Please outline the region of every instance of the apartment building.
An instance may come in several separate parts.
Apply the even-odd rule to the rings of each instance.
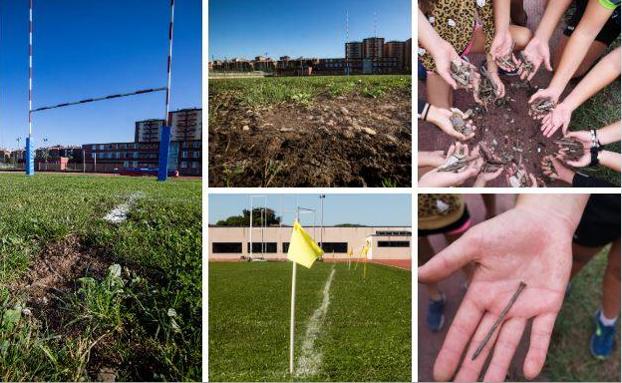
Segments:
[[[163,119],[148,119],[150,120],[139,121],[135,123],[135,137],[134,141],[142,143],[145,142],[159,142],[161,137],[161,129],[165,122]]]
[[[362,46],[363,44],[363,58],[373,59],[380,58],[384,57],[384,38],[378,37],[372,37],[363,39]]]
[[[183,141],[202,140],[202,109],[198,108],[190,108],[188,109],[182,109],[175,111],[169,112],[169,119],[171,126],[171,141]],[[158,142],[160,141],[158,137]]]

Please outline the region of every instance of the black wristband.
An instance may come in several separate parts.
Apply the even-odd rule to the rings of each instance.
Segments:
[[[595,166],[599,164],[598,153],[599,155],[599,148],[594,146],[590,148],[591,160],[589,166]]]

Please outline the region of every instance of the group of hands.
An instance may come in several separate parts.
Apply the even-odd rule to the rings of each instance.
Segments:
[[[473,227],[460,238],[418,269],[418,279],[420,283],[438,283],[469,264],[474,266],[468,289],[452,322],[434,365],[434,378],[438,381],[478,381],[488,356],[492,357],[484,376],[484,381],[504,381],[511,362],[529,320],[533,320],[528,351],[523,366],[523,373],[529,379],[535,378],[543,367],[555,321],[564,299],[572,264],[572,237],[584,205],[585,196],[521,195],[515,208]],[[471,356],[493,324],[516,290],[521,281],[526,283],[526,288],[509,311],[504,322],[499,326],[478,357],[472,360]]]
[[[485,161],[481,154],[479,144],[471,149],[465,143],[457,142],[450,146],[446,153],[443,151],[438,151],[426,152],[425,155],[419,158],[419,167],[432,167],[433,169],[422,176],[419,180],[419,185],[425,187],[448,187],[461,185],[471,178],[476,177],[473,187],[483,187],[489,182],[501,176],[505,172],[506,181],[510,184],[509,180],[518,170],[516,166],[508,168],[501,167],[493,172],[483,172]],[[461,170],[456,172],[450,171],[444,171],[443,168],[456,156],[464,158],[469,164]],[[530,174],[530,181],[534,187],[538,185],[534,176]],[[524,167],[521,165],[520,170],[525,171]]]
[[[531,81],[542,65],[549,71],[553,70],[550,60],[550,50],[548,42],[534,35],[521,53],[525,61],[517,59],[513,52],[514,44],[510,31],[507,29],[496,33],[487,56],[488,70],[491,80],[495,83],[497,91],[497,99],[505,96],[505,86],[497,72],[497,66],[506,71],[516,71],[522,81]],[[564,135],[566,135],[573,110],[563,103],[558,103],[563,90],[550,85],[548,88],[540,89],[531,96],[527,103],[531,104],[540,99],[550,99],[556,106],[553,110],[541,118],[541,130],[546,137],[551,137],[555,131],[561,127]],[[431,52],[435,61],[437,73],[456,91],[459,87],[451,75],[451,62],[467,65],[472,69],[471,83],[467,85],[468,89],[473,90],[474,100],[479,104],[483,103],[477,96],[481,78],[474,66],[463,59],[456,51],[451,44],[443,39],[438,48]],[[513,66],[504,65],[502,59],[510,56]],[[528,68],[527,61],[531,64],[533,68]]]

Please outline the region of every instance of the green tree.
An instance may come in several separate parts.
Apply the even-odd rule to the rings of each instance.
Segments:
[[[216,226],[250,226],[250,211],[247,209],[243,209],[242,215],[232,216],[222,220],[217,221]],[[270,226],[279,225],[281,222],[281,217],[276,216],[275,211],[266,207],[264,220],[266,226]],[[263,208],[253,208],[253,226],[259,226],[263,223],[261,221],[262,212]]]

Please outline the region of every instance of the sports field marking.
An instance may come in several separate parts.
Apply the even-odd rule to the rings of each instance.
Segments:
[[[301,355],[298,361],[298,365],[296,371],[296,376],[307,376],[316,374],[319,370],[322,359],[322,354],[314,349],[314,343],[319,335],[321,326],[328,309],[330,302],[329,290],[336,271],[334,265],[324,287],[322,303],[314,312],[309,321],[302,347]]]
[[[143,197],[144,193],[140,192],[136,192],[131,194],[127,201],[117,206],[108,213],[104,218],[107,222],[114,224],[119,224],[123,222],[127,219],[127,215],[132,207],[138,199]]]

